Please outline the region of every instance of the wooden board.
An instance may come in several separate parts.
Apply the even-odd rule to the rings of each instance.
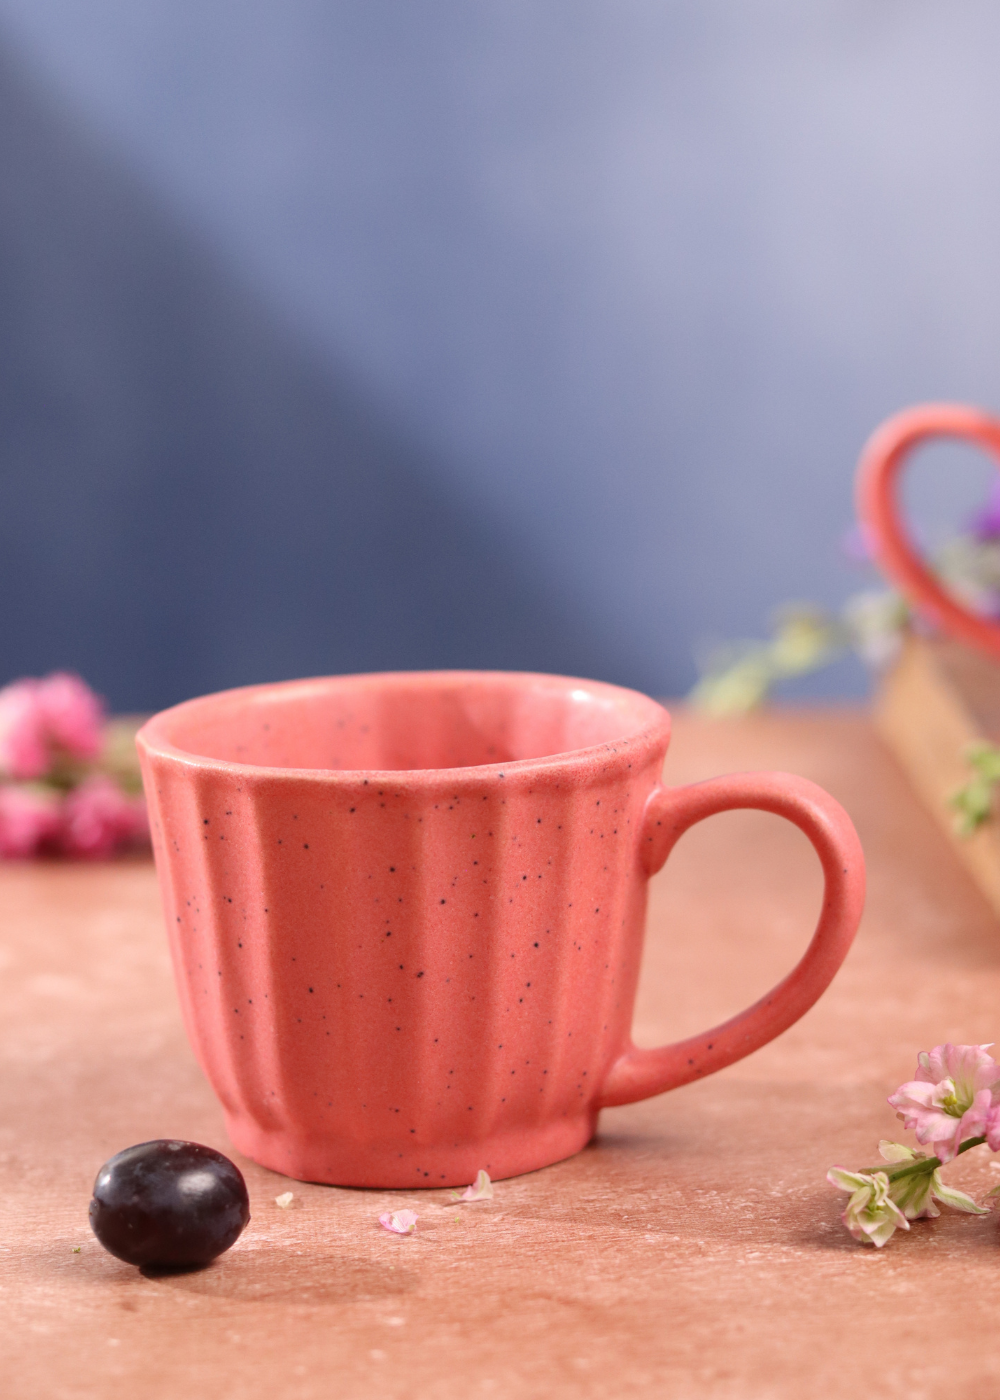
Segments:
[[[998,915],[1000,911],[1000,822],[992,819],[970,836],[960,836],[956,830],[954,810],[949,806],[949,798],[972,776],[964,755],[971,742],[984,739],[1000,742],[1000,664],[956,642],[909,637],[899,660],[881,679],[873,710],[878,731],[904,768],[917,793]]]
[[[868,1165],[879,1137],[903,1135],[884,1096],[913,1073],[916,1051],[942,1041],[991,1042],[1000,1031],[1000,948],[993,916],[862,715],[774,711],[729,722],[678,715],[667,778],[680,783],[735,769],[786,768],[819,781],[844,803],[857,825],[869,860],[869,903],[856,946],[825,998],[781,1039],[722,1073],[644,1104],[605,1112],[596,1142],[570,1161],[499,1185],[494,1202],[456,1209],[443,1192],[395,1193],[300,1186],[239,1158],[251,1192],[252,1224],[232,1251],[203,1272],[149,1279],[104,1253],[88,1231],[87,1204],[97,1166],[118,1148],[159,1135],[191,1137],[230,1152],[217,1106],[188,1049],[178,1015],[152,867],[147,864],[0,866],[0,1393],[4,1400],[619,1400],[930,1400],[951,1395],[1000,1397],[996,1288],[1000,1265],[997,1217],[942,1216],[876,1250],[855,1245],[837,1220],[845,1199],[823,1182],[829,1164]],[[801,834],[777,818],[738,813],[713,818],[686,835],[654,884],[635,1035],[645,1045],[700,1029],[762,993],[803,950],[820,903],[816,860]],[[982,1151],[947,1167],[946,1178],[981,1197],[997,1179]],[[421,1213],[416,1235],[394,1238],[375,1223],[387,1206]],[[288,1188],[296,1195],[290,1211],[274,1204]]]

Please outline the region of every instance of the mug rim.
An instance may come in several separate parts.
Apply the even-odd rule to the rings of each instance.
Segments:
[[[191,698],[154,714],[137,730],[136,743],[142,754],[171,760],[193,769],[237,774],[246,777],[347,784],[373,778],[398,786],[407,780],[454,782],[470,773],[479,776],[529,772],[589,763],[627,747],[629,751],[662,743],[665,750],[671,735],[671,714],[660,702],[636,690],[609,683],[554,673],[458,669],[346,673],[262,683],[214,692]],[[479,682],[499,681],[518,689],[539,681],[557,690],[584,689],[628,701],[649,716],[644,723],[600,744],[530,758],[438,768],[305,768],[267,765],[212,757],[184,747],[166,732],[171,724],[190,714],[241,698],[251,701],[269,694],[342,685],[361,688],[365,683],[407,682],[427,685],[448,682]]]

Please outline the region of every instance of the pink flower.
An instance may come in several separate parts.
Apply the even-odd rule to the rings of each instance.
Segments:
[[[101,702],[94,692],[77,676],[68,673],[56,672],[37,683],[37,703],[44,718],[50,742],[75,758],[84,760],[95,758],[101,751],[104,716]]]
[[[47,773],[60,752],[75,760],[88,760],[97,756],[102,746],[103,711],[99,699],[79,677],[66,673],[54,673],[41,680],[26,678],[0,689],[0,770],[8,777],[21,781],[41,777]]]
[[[38,702],[38,683],[33,680],[22,680],[3,687],[0,691],[0,770],[9,777],[21,781],[40,777],[47,771],[50,761],[44,715]]]
[[[94,774],[67,795],[63,804],[60,846],[67,854],[93,858],[107,857],[121,846],[135,841],[145,829],[145,813],[142,800],[130,798],[110,777]]]
[[[58,794],[50,789],[26,785],[4,784],[0,786],[0,857],[15,858],[35,856],[42,846],[56,836],[60,827],[60,800]]]
[[[929,1147],[942,1163],[952,1160],[964,1140],[986,1133],[988,1119],[1000,1095],[1000,1066],[987,1052],[989,1046],[947,1045],[919,1054],[916,1079],[902,1085],[888,1100],[908,1129],[914,1130],[920,1144]]]

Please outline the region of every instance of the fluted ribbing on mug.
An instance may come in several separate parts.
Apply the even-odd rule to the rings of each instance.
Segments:
[[[593,1132],[595,1094],[606,1067],[627,1041],[644,911],[644,886],[637,849],[643,804],[655,778],[655,761],[622,792],[626,744],[593,765],[585,785],[563,785],[549,776],[473,769],[426,787],[399,775],[346,775],[336,791],[294,776],[245,778],[218,770],[174,775],[154,757],[155,788],[181,782],[163,803],[153,794],[155,837],[185,1018],[199,1059],[220,1097],[234,1141],[252,1156],[292,1175],[347,1182],[405,1185],[464,1180],[472,1162],[498,1176],[533,1165],[529,1139],[576,1150]]]

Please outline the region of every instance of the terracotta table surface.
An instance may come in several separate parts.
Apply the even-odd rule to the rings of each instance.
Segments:
[[[787,711],[725,723],[679,715],[667,779],[683,782],[738,768],[779,767],[803,773],[830,789],[853,815],[868,855],[870,900],[855,949],[822,1002],[779,1041],[716,1076],[641,1105],[605,1111],[597,1140],[573,1160],[498,1185],[494,1202],[452,1208],[445,1193],[366,1192],[293,1183],[236,1156],[250,1187],[253,1221],[234,1249],[206,1271],[149,1279],[105,1253],[88,1231],[87,1206],[96,1168],[123,1146],[162,1135],[197,1139],[231,1153],[216,1104],[186,1044],[173,990],[151,864],[0,866],[0,1308],[0,1393],[7,1400],[119,1396],[318,1400],[330,1397],[763,1397],[1000,1396],[1000,1239],[997,1218],[947,1215],[895,1237],[883,1252],[854,1244],[837,1220],[844,1198],[823,1182],[829,1164],[869,1165],[881,1136],[904,1136],[884,1096],[913,1073],[916,1051],[947,1039],[985,1043],[1000,1033],[1000,928],[860,713]],[[647,1045],[703,1028],[753,999],[790,966],[808,940],[819,902],[819,870],[804,837],[777,818],[742,813],[713,818],[685,837],[654,886],[635,1038]],[[952,1180],[981,1195],[997,1178],[983,1149],[948,1168]],[[413,1206],[422,1216],[415,1236],[394,1238],[375,1223],[388,1207]],[[292,1188],[293,1208],[277,1209],[274,1197]]]

